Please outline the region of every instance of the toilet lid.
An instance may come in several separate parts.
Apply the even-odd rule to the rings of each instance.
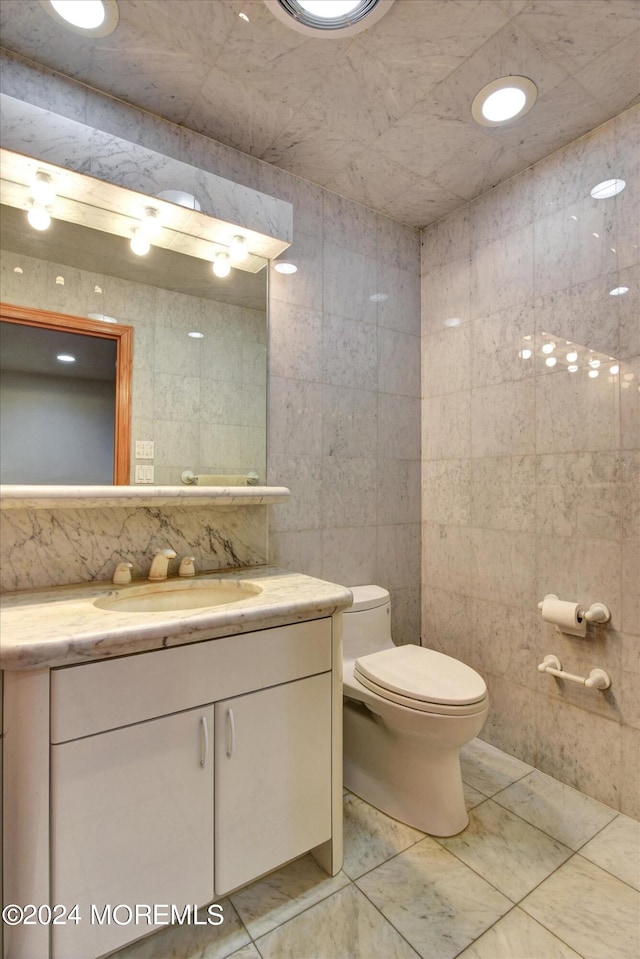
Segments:
[[[487,689],[483,678],[467,665],[449,656],[427,648],[409,644],[379,651],[359,658],[355,661],[354,676],[366,684],[375,683],[377,693],[384,697],[385,690],[409,700],[420,702],[456,706],[481,702],[487,695]]]

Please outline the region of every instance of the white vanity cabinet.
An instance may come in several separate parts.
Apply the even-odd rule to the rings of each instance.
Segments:
[[[213,732],[213,706],[208,706],[53,746],[51,750],[51,902],[78,906],[79,924],[52,925],[52,959],[83,959],[112,951],[130,940],[135,923],[127,923],[128,911],[138,904],[201,904],[213,900],[213,756],[206,751],[208,734]]]
[[[126,918],[127,909],[148,905],[202,906],[311,849],[331,873],[341,867],[341,732],[340,615],[130,655],[33,672],[8,673],[9,706],[20,730],[20,716],[40,716],[28,735],[39,748],[29,751],[26,731],[9,748],[8,768],[30,801],[25,807],[9,804],[8,822],[14,831],[13,849],[26,849],[36,865],[24,862],[10,884],[12,901],[32,901],[36,893],[31,878],[37,871],[40,900],[77,907],[82,922],[52,926],[49,945],[42,930],[21,929],[5,947],[5,959],[93,959],[151,932],[155,925],[98,921],[106,907],[122,906],[118,918]],[[48,748],[50,824],[42,823],[33,837],[33,818],[42,808],[42,761]]]
[[[222,895],[327,840],[331,834],[331,681],[329,672],[217,703],[215,709],[215,883],[217,895]]]

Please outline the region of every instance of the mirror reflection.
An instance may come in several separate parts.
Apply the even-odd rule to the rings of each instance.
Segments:
[[[233,268],[227,277],[216,277],[209,261],[153,246],[147,256],[135,256],[124,237],[53,218],[47,231],[30,228],[25,209],[2,205],[0,224],[2,256],[2,301],[13,305],[89,318],[97,323],[128,325],[133,331],[130,482],[179,485],[186,471],[214,483],[232,475],[236,484],[249,474],[253,482],[265,483],[266,429],[266,348],[267,260],[261,260],[254,273]],[[28,402],[18,390],[15,402],[28,403],[32,413],[53,409],[45,385],[54,379],[59,392],[63,379],[77,382],[64,388],[77,396],[78,381],[94,382],[98,392],[106,390],[98,359],[87,359],[88,374],[74,363],[74,377],[26,368],[25,356],[36,354],[27,343],[20,347],[20,328],[11,332],[11,375],[3,373],[15,385],[16,376],[33,387]],[[3,474],[4,483],[108,482],[91,472],[61,479],[60,468],[47,468],[50,457],[45,447],[20,458],[19,451],[30,444],[13,442],[10,476]],[[66,443],[78,440],[74,456],[79,462],[94,457],[69,416]],[[34,436],[46,435],[46,422],[38,424],[35,419],[22,429]],[[100,477],[110,470],[102,464]]]

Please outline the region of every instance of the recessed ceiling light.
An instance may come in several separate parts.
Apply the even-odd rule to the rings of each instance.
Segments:
[[[624,286],[613,288],[609,293],[610,296],[620,296],[625,294],[629,292],[629,288]]]
[[[536,85],[530,79],[520,76],[507,76],[494,80],[487,84],[478,92],[473,101],[471,109],[474,119],[480,124],[486,126],[500,126],[514,121],[524,116],[534,105],[537,95]]]
[[[591,196],[596,199],[610,198],[621,192],[626,187],[626,183],[623,179],[613,178],[601,182],[594,186],[590,192]]]
[[[201,205],[194,195],[182,190],[170,190],[160,191],[156,196],[161,199],[168,201],[199,212],[201,211]]]
[[[116,28],[119,18],[119,13],[116,0],[40,0],[40,4],[55,21],[71,31],[79,34],[100,37],[108,35]]]
[[[265,0],[266,5],[279,20],[295,30],[317,38],[352,35],[360,32],[377,22],[391,7],[395,0]]]
[[[274,267],[275,271],[284,274],[292,274],[296,273],[298,268],[293,263],[287,262],[275,262]]]
[[[91,312],[87,314],[88,318],[103,322],[115,324],[119,322],[117,318],[98,312]]]
[[[67,354],[58,354],[56,358],[59,361],[65,363],[72,363],[76,361],[76,359],[73,355]]]

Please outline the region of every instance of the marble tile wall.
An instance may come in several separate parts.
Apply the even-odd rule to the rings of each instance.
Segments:
[[[134,327],[133,351],[131,484],[134,480],[136,438],[155,441],[154,476],[156,485],[181,485],[181,473],[188,469],[198,473],[258,473],[260,483],[266,483],[266,420],[265,399],[267,316],[257,311],[71,267],[2,250],[0,298],[3,302],[82,316],[96,312],[115,317],[120,323]],[[207,331],[203,340],[186,336],[193,328]]]
[[[269,561],[349,586],[374,582],[391,589],[394,605],[394,630],[397,641],[417,641],[420,633],[420,248],[417,231],[248,156],[8,55],[3,60],[3,91],[11,97],[197,167],[293,205],[293,244],[286,256],[299,266],[296,275],[270,275],[268,356],[267,477],[269,484],[289,486],[292,498],[270,510]]]
[[[634,108],[483,196],[423,233],[422,300],[423,405],[422,409],[423,633],[426,643],[465,660],[486,677],[493,703],[484,738],[562,781],[633,816],[640,816],[638,685],[640,681],[640,548],[639,421],[640,330],[639,309],[640,108]],[[549,592],[586,606],[598,600],[610,606],[613,618],[606,628],[589,627],[586,640],[561,634],[543,621],[536,605]],[[566,670],[586,676],[595,665],[610,671],[612,688],[602,693],[540,674],[536,668],[547,653],[556,653]],[[590,187],[613,176],[626,180],[624,192],[608,200],[592,200]],[[555,343],[556,367],[547,366],[541,348],[545,339]],[[576,346],[579,370],[569,374],[565,357]],[[589,357],[602,360],[597,377],[589,377]],[[616,287],[629,287],[628,294],[610,296]]]

